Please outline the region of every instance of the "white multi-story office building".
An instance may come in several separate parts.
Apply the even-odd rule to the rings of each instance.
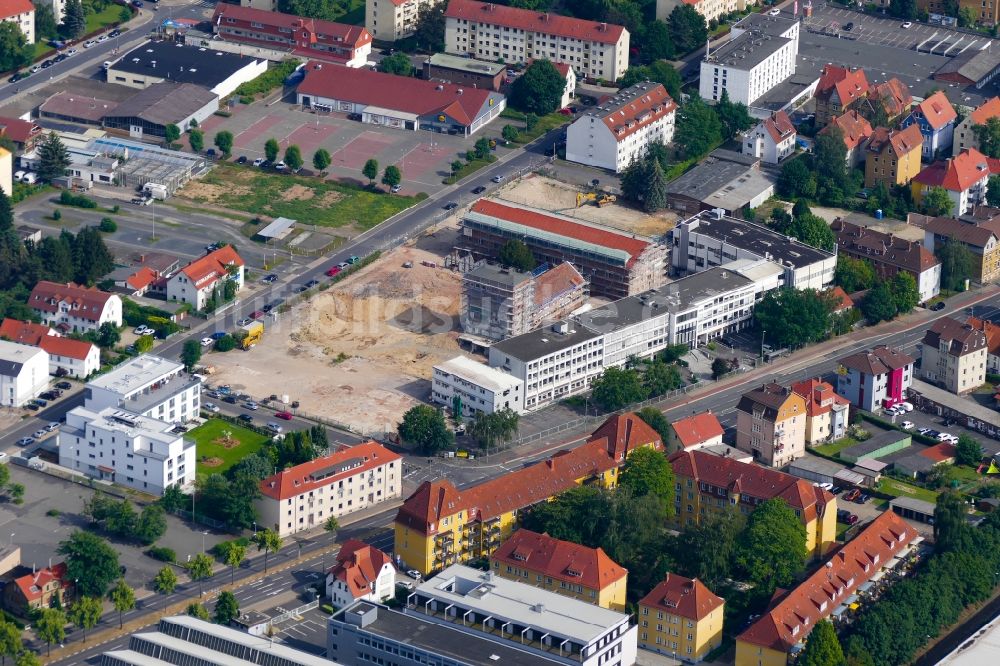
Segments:
[[[95,478],[108,481],[154,495],[162,495],[166,487],[174,485],[185,487],[194,482],[196,469],[196,444],[174,432],[175,424],[144,416],[117,407],[108,407],[95,411],[85,407],[77,407],[67,413],[67,420],[58,433],[59,465]]]
[[[590,107],[571,124],[567,131],[566,156],[567,160],[614,171],[621,172],[636,159],[645,156],[650,144],[657,143],[665,145],[673,140],[676,105],[662,84],[643,82],[623,90],[597,107]]]
[[[777,85],[786,80],[795,73],[799,39],[799,23],[792,19],[756,14],[752,14],[733,26],[730,39],[717,50],[708,52],[701,62],[699,92],[702,99],[717,100],[721,98],[723,91],[727,91],[730,101],[750,105]]]
[[[432,401],[450,407],[454,405],[456,396],[461,402],[461,414],[456,416],[474,417],[478,413],[490,414],[506,409],[510,409],[518,413],[523,413],[523,383],[511,375],[475,361],[464,356],[458,356],[433,367]]]
[[[180,363],[152,355],[142,355],[127,362],[88,383],[85,388],[85,405],[89,410],[97,412],[107,408],[123,409],[143,416],[176,424],[185,422],[199,415],[201,380],[198,376],[185,373],[184,366]]]
[[[630,33],[623,26],[568,17],[549,12],[516,8],[498,4],[471,0],[450,0],[446,13],[445,51],[454,54],[469,54],[476,58],[513,64],[543,59],[570,65],[578,77],[614,81],[623,75],[628,66]]]
[[[682,221],[671,231],[672,247],[671,263],[674,271],[681,273],[695,273],[739,259],[765,259],[781,267],[784,273],[781,284],[799,289],[810,288],[820,290],[832,285],[836,263],[836,254],[812,247],[760,225],[723,215],[717,211],[705,211]]]
[[[0,340],[0,406],[19,407],[35,397],[46,388],[49,378],[48,374],[49,360],[47,352],[38,348],[5,340]]]

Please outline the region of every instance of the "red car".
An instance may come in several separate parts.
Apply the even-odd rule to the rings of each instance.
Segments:
[[[280,419],[287,420],[292,420],[293,416],[290,412],[286,411],[276,412],[275,416]]]
[[[338,275],[342,270],[339,266],[333,266],[325,272],[326,276],[331,277]]]
[[[861,492],[859,489],[855,488],[842,497],[846,501],[854,501],[861,496]]]
[[[250,316],[251,319],[260,319],[264,317],[265,313],[261,310],[257,310],[253,312],[252,312]]]

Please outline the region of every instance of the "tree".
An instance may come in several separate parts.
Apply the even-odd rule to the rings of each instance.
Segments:
[[[457,174],[461,170],[464,165],[463,161],[457,160],[453,160],[450,164],[450,169],[453,176]]]
[[[566,81],[551,62],[545,59],[537,59],[514,81],[510,91],[509,103],[513,108],[526,113],[530,112],[539,115],[546,115],[560,109],[562,97],[566,87]]]
[[[159,504],[151,504],[144,507],[135,523],[134,536],[139,542],[145,545],[151,545],[166,533],[167,529],[167,523],[164,508]]]
[[[983,450],[980,443],[967,434],[961,434],[956,447],[956,464],[972,467],[978,466],[983,458]]]
[[[668,516],[673,514],[674,496],[674,476],[671,465],[664,454],[650,447],[643,447],[632,452],[627,458],[619,476],[619,485],[630,489],[634,497],[642,497],[652,495],[661,501]]]
[[[898,314],[906,314],[912,311],[920,301],[920,296],[915,279],[912,274],[900,271],[890,281],[890,289],[892,293],[894,303]]]
[[[144,335],[139,337],[134,344],[135,348],[138,353],[145,353],[151,350],[154,343],[154,339],[152,335]]]
[[[908,21],[916,20],[918,11],[915,0],[890,0],[889,5],[889,12],[893,17]]]
[[[996,174],[992,174],[988,179],[986,197],[987,205],[994,207],[1000,207],[1000,175]]]
[[[175,124],[171,123],[165,126],[165,140],[168,145],[170,145],[176,142],[180,139],[181,132],[179,127]]]
[[[772,219],[774,228],[781,233],[794,238],[808,245],[827,251],[832,251],[836,244],[836,238],[826,221],[819,217],[810,213],[804,213],[800,215],[790,216],[779,209],[775,209]]]
[[[304,163],[300,147],[296,145],[291,145],[286,148],[284,158],[285,165],[294,173],[299,171],[303,167]]]
[[[213,620],[216,623],[227,627],[231,622],[239,617],[239,604],[234,594],[227,590],[222,592],[216,602]]]
[[[718,116],[713,109],[698,97],[693,98],[676,112],[676,126],[674,138],[675,145],[679,147],[684,157],[688,159],[699,159],[723,141],[723,128]]]
[[[6,487],[9,482],[10,478],[10,474],[9,469],[6,463],[2,463],[4,464],[0,464],[0,488]]]
[[[659,434],[663,442],[667,442],[670,427],[664,413],[654,407],[644,407],[636,413],[642,420]]]
[[[649,180],[643,201],[643,208],[645,212],[652,213],[664,209],[667,204],[667,182],[658,160],[652,159],[649,171]]]
[[[972,279],[973,258],[968,249],[960,242],[954,239],[949,239],[934,252],[941,263],[941,287],[951,291],[964,291],[966,280]]]
[[[323,529],[329,534],[335,537],[336,533],[340,528],[339,522],[338,522],[336,517],[331,515],[326,520],[323,525]]]
[[[673,549],[678,569],[684,575],[698,578],[714,589],[720,583],[732,576],[740,536],[745,526],[745,517],[734,508],[727,508],[717,512],[713,511],[701,517],[698,523],[686,526],[675,542]]]
[[[189,340],[184,343],[180,357],[180,359],[184,364],[186,371],[191,372],[199,362],[201,358],[201,345],[199,341],[195,340]]]
[[[413,38],[417,48],[430,53],[436,53],[445,51],[445,27],[446,23],[444,14],[447,3],[422,3],[418,12],[417,19],[414,29]]]
[[[873,324],[893,319],[898,311],[890,283],[880,280],[866,295],[861,307],[861,311],[869,322]]]
[[[817,183],[816,178],[811,168],[807,154],[788,160],[782,166],[777,185],[778,192],[783,196],[792,198],[803,197],[812,197],[816,195]]]
[[[241,566],[246,559],[247,553],[247,547],[239,543],[233,543],[227,551],[225,559],[225,564],[231,567],[231,584],[235,584],[235,569]]]
[[[330,165],[332,161],[330,153],[325,148],[321,148],[316,150],[313,156],[312,161],[314,168],[321,172],[325,171]]]
[[[191,580],[199,582],[199,596],[203,596],[203,580],[212,576],[212,559],[206,553],[198,553],[187,562],[185,567]]]
[[[231,154],[234,143],[234,137],[231,131],[224,130],[223,131],[217,132],[214,138],[214,144],[221,152],[224,157],[228,158]]]
[[[482,137],[477,139],[474,145],[473,151],[477,159],[487,159],[491,152],[490,140],[486,137]]]
[[[134,590],[125,582],[124,578],[120,578],[117,585],[109,592],[109,597],[113,604],[115,609],[119,614],[119,628],[121,629],[123,625],[122,623],[123,613],[134,609],[136,605],[136,599]]]
[[[188,135],[189,144],[193,152],[200,153],[204,147],[204,133],[201,129],[190,129]]]
[[[33,51],[33,46],[29,44],[17,24],[13,22],[2,22],[0,26],[0,71],[15,70],[31,62]]]
[[[845,662],[845,657],[838,638],[833,626],[829,620],[824,619],[817,623],[808,637],[806,645],[797,662],[797,666],[843,666]]]
[[[50,132],[38,147],[39,164],[37,170],[39,178],[47,182],[59,177],[64,176],[70,163],[70,159],[68,151],[55,132]]]
[[[852,187],[852,176],[848,170],[846,161],[847,155],[843,132],[839,127],[830,127],[816,137],[814,146],[813,163],[813,170],[816,175],[817,189],[817,196],[821,201],[833,204],[841,202],[846,195],[853,194]]]
[[[742,103],[732,103],[727,91],[724,87],[722,93],[715,107],[715,111],[722,125],[724,139],[730,139],[742,132],[754,126],[754,119],[750,116],[747,106]]]
[[[712,377],[714,380],[718,380],[723,376],[731,371],[731,365],[729,361],[721,357],[716,357],[713,361],[711,367]]]
[[[210,621],[211,616],[202,603],[192,603],[187,606],[185,613],[189,616],[206,621]]]
[[[43,39],[55,39],[58,35],[58,21],[54,15],[52,5],[34,0],[34,25],[36,41],[43,41]]]
[[[82,229],[72,240],[72,250],[73,262],[75,267],[74,276],[75,281],[82,284],[92,285],[114,268],[114,257],[108,248],[102,235],[96,227],[89,226]]]
[[[831,325],[831,317],[836,301],[828,294],[809,289],[784,288],[768,292],[754,310],[754,318],[762,330],[766,331],[767,339],[781,347],[795,347],[820,341],[828,335]]]
[[[756,585],[763,596],[769,596],[776,587],[789,585],[804,568],[807,555],[805,527],[789,506],[781,498],[773,498],[760,503],[749,516],[748,523],[739,540],[736,560],[745,572],[748,579]]]
[[[65,627],[67,620],[63,611],[52,608],[45,608],[40,611],[39,615],[34,624],[34,630],[36,635],[47,644],[47,654],[51,655],[51,643],[62,643],[65,639]]]
[[[377,160],[373,158],[369,158],[362,167],[362,174],[369,179],[369,187],[373,186],[379,172],[379,164]]]
[[[210,507],[209,512],[215,517],[233,528],[248,528],[257,518],[254,503],[260,496],[259,479],[250,477],[246,474],[234,474],[231,479],[218,473],[198,479],[198,505],[204,507]],[[289,433],[278,446],[286,446],[288,441],[300,441],[301,435],[297,433]],[[296,464],[312,459],[311,454],[303,459],[278,461],[282,467],[287,461]]]
[[[681,4],[675,7],[668,16],[667,21],[668,31],[675,47],[676,56],[684,55],[695,49],[703,47],[708,37],[708,29],[705,19],[693,6]]]
[[[502,137],[505,141],[512,142],[516,140],[519,136],[519,132],[517,128],[512,125],[508,124],[502,128]]]
[[[389,187],[390,189],[399,185],[402,179],[400,168],[394,165],[390,165],[385,167],[381,181],[381,183]]]
[[[379,64],[379,70],[386,73],[400,76],[411,77],[414,73],[414,69],[409,58],[405,53],[398,52],[387,57],[383,58]]]
[[[646,365],[642,378],[643,385],[647,392],[647,397],[654,398],[683,387],[684,382],[676,365],[666,363],[659,359],[655,359]]]
[[[606,411],[614,411],[645,399],[647,394],[636,370],[614,367],[609,367],[597,378],[593,381],[591,387],[593,400]]]
[[[277,552],[282,547],[282,540],[278,533],[270,529],[266,528],[257,532],[253,537],[253,541],[257,547],[258,551],[263,551],[265,555],[264,564],[264,572],[267,573],[268,557],[271,552]]]
[[[658,60],[647,66],[629,67],[621,78],[617,82],[620,88],[626,88],[646,80],[663,84],[671,98],[675,100],[681,100],[682,79],[676,69],[669,62]]]
[[[668,28],[664,21],[654,20],[647,28],[642,40],[642,55],[644,60],[649,61],[657,61],[663,59],[672,59],[675,53],[675,47]]]
[[[74,592],[81,596],[103,597],[109,585],[120,576],[118,554],[106,541],[93,533],[77,530],[71,534],[69,538],[60,543],[57,552],[65,557],[67,566],[67,578],[77,581]]]
[[[539,118],[536,113],[529,112],[525,114],[524,118],[525,128],[526,131],[531,132],[537,125]]]
[[[974,125],[972,129],[978,139],[980,151],[988,157],[995,158],[1000,158],[1000,118],[995,117],[991,117],[983,124]]]
[[[443,414],[433,407],[426,405],[417,405],[406,412],[398,426],[398,433],[402,440],[416,446],[423,454],[432,455],[442,450],[451,448],[454,442],[454,433],[447,427]]]
[[[176,574],[170,566],[164,566],[157,574],[153,580],[153,587],[156,592],[164,596],[170,595],[175,589],[178,583],[178,579]]]
[[[83,35],[86,29],[86,13],[81,0],[68,0],[65,4],[65,13],[62,20],[62,31],[65,37],[71,39],[75,39]]]
[[[942,187],[935,186],[927,189],[923,194],[920,205],[921,210],[924,214],[932,216],[947,216],[951,214],[954,204],[947,190]]]
[[[111,322],[104,322],[98,329],[96,337],[96,343],[100,348],[109,349],[120,342],[121,336],[119,329]]]
[[[500,249],[498,255],[498,259],[501,264],[512,267],[521,271],[529,271],[534,269],[537,263],[529,247],[522,241],[518,239],[510,239]]]
[[[934,527],[933,532],[937,548],[941,550],[950,550],[958,544],[962,535],[968,528],[967,518],[968,506],[960,493],[950,490],[938,494],[934,515]]]
[[[35,652],[28,650],[22,650],[16,655],[15,666],[42,666],[42,663],[39,657]]]
[[[82,630],[84,643],[86,641],[86,632],[98,624],[103,610],[103,606],[100,600],[96,598],[83,596],[79,598],[73,605],[69,613],[69,620],[78,628]]]
[[[470,434],[477,439],[481,447],[488,449],[494,445],[510,441],[517,432],[519,415],[508,408],[489,414],[482,412],[477,412],[475,419],[470,428]]]
[[[21,631],[11,622],[0,619],[0,664],[5,665],[5,661],[8,656],[15,657],[22,651],[23,647],[21,636]]]
[[[854,259],[844,254],[840,254],[837,259],[834,280],[847,293],[870,289],[875,281],[875,274],[873,265],[865,259]]]
[[[264,151],[266,160],[272,162],[276,162],[280,147],[278,141],[272,137],[265,142]]]

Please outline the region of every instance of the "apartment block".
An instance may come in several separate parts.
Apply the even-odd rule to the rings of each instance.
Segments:
[[[976,282],[985,283],[993,281],[1000,277],[1000,219],[979,219],[975,218],[958,220],[950,217],[936,217],[927,221],[924,227],[924,247],[932,253],[951,240],[959,243],[968,250],[972,258],[972,272],[971,279]]]
[[[237,293],[244,286],[244,262],[232,245],[225,245],[191,262],[168,279],[167,284],[167,299],[190,304],[197,310],[203,310],[210,299],[221,301],[222,296],[220,292],[226,280],[236,284]]]
[[[84,390],[86,409],[97,412],[107,408],[116,408],[158,420],[177,424],[186,422],[199,415],[201,380],[198,376],[185,373],[183,364],[152,355],[146,354],[132,359],[87,383]]]
[[[454,415],[473,419],[478,413],[489,414],[508,409],[519,414],[525,412],[523,396],[524,383],[516,377],[464,356],[457,356],[433,367],[431,401],[455,410],[457,402],[460,406],[460,413]]]
[[[600,548],[592,548],[523,529],[517,529],[490,557],[490,569],[496,576],[520,582],[616,611],[625,611],[628,571],[615,562]]]
[[[865,158],[867,144],[873,132],[872,128],[868,120],[855,109],[853,109],[841,115],[833,117],[826,126],[821,130],[819,134],[828,134],[835,128],[841,131],[847,154],[846,159],[847,166],[853,169],[863,162]]]
[[[35,8],[33,3],[29,0],[3,0],[0,3],[0,22],[7,22],[12,23],[19,28],[29,45],[34,44],[35,40]]]
[[[15,408],[20,407],[46,389],[49,381],[48,368],[49,362],[47,353],[42,349],[5,340],[0,340],[0,406]]]
[[[56,376],[67,376],[84,379],[100,369],[100,350],[95,344],[62,336],[54,329],[42,324],[5,318],[0,324],[0,338],[41,349],[47,353],[49,358],[49,374]]]
[[[875,128],[869,140],[866,151],[865,178],[865,186],[870,188],[880,183],[891,189],[897,186],[906,185],[918,174],[921,168],[921,153],[923,138],[918,125],[912,124],[902,130]]]
[[[720,21],[722,17],[737,12],[743,12],[749,7],[758,4],[755,0],[656,0],[655,19],[665,22],[675,8],[685,5],[693,6],[698,13],[704,17],[706,23],[715,20]]]
[[[386,42],[392,42],[413,35],[421,11],[439,4],[442,0],[366,0],[365,27],[374,38]]]
[[[791,389],[772,382],[743,394],[737,406],[737,447],[753,455],[758,462],[777,468],[783,467],[794,460],[805,455],[806,415],[805,399]]]
[[[361,600],[382,602],[394,596],[396,569],[392,561],[392,557],[375,547],[355,539],[350,539],[343,543],[336,556],[336,565],[326,574],[326,595],[334,607],[343,608]]]
[[[925,161],[935,160],[940,154],[951,155],[955,125],[957,121],[957,113],[945,94],[941,91],[937,91],[916,105],[903,123],[903,128],[913,125],[919,127],[923,139],[922,146],[922,156]]]
[[[920,376],[924,380],[941,386],[950,392],[961,395],[970,392],[984,384],[987,365],[988,346],[985,332],[969,323],[964,323],[949,317],[943,317],[934,321],[926,332],[922,341]]]
[[[639,648],[680,659],[687,663],[699,663],[710,652],[721,645],[723,630],[725,600],[714,594],[699,580],[668,573],[663,581],[639,602]]]
[[[758,504],[770,499],[779,498],[794,510],[806,529],[806,547],[809,554],[815,557],[827,552],[836,545],[836,496],[804,480],[776,470],[715,455],[704,451],[694,450],[675,453],[669,458],[676,476],[675,519],[677,527],[698,524],[708,513],[736,510],[748,516]]]
[[[730,39],[715,50],[707,52],[700,65],[699,94],[704,100],[719,100],[724,90],[732,102],[739,102],[750,106],[773,88],[795,74],[799,39],[799,22],[787,18],[767,16],[762,14],[752,14],[732,27]]]
[[[959,121],[955,128],[952,153],[955,157],[967,148],[981,149],[979,138],[975,128],[980,125],[984,125],[992,118],[1000,118],[1000,97],[992,97],[975,109],[964,118]],[[995,3],[999,9],[1000,3]]]
[[[816,107],[815,116],[815,126],[820,127],[826,127],[834,118],[844,114],[868,94],[869,86],[864,70],[857,68],[848,68],[829,64],[824,66],[814,94]]]
[[[870,351],[859,352],[840,359],[840,367],[837,372],[837,393],[847,399],[856,406],[867,411],[874,411],[891,406],[905,400],[905,390],[911,385],[913,377],[914,359],[905,353],[881,344]]]
[[[467,54],[479,59],[509,63],[525,63],[535,59],[546,59],[571,66],[579,77],[614,81],[623,75],[628,66],[629,50],[629,31],[619,25],[573,18],[549,12],[543,12],[472,0],[450,0],[446,12],[445,51],[454,54]]]
[[[926,193],[932,188],[941,188],[947,193],[952,203],[951,213],[956,217],[969,213],[978,206],[986,204],[988,181],[991,175],[1000,171],[1000,162],[988,158],[976,149],[968,148],[956,156],[935,162],[921,170],[911,183],[912,196],[916,204],[921,204]]]
[[[742,153],[760,158],[763,163],[777,164],[794,153],[796,144],[797,132],[788,115],[783,111],[778,111],[771,114],[742,136]]]
[[[63,333],[78,333],[95,332],[103,323],[109,323],[117,327],[122,325],[122,301],[120,297],[93,287],[88,287],[70,282],[65,284],[46,281],[38,281],[28,298],[28,304],[44,323],[55,328]]]

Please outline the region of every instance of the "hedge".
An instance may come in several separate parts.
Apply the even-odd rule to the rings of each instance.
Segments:
[[[170,563],[176,563],[176,554],[174,550],[166,547],[159,547],[155,546],[150,548],[145,553],[150,557],[157,560]]]

